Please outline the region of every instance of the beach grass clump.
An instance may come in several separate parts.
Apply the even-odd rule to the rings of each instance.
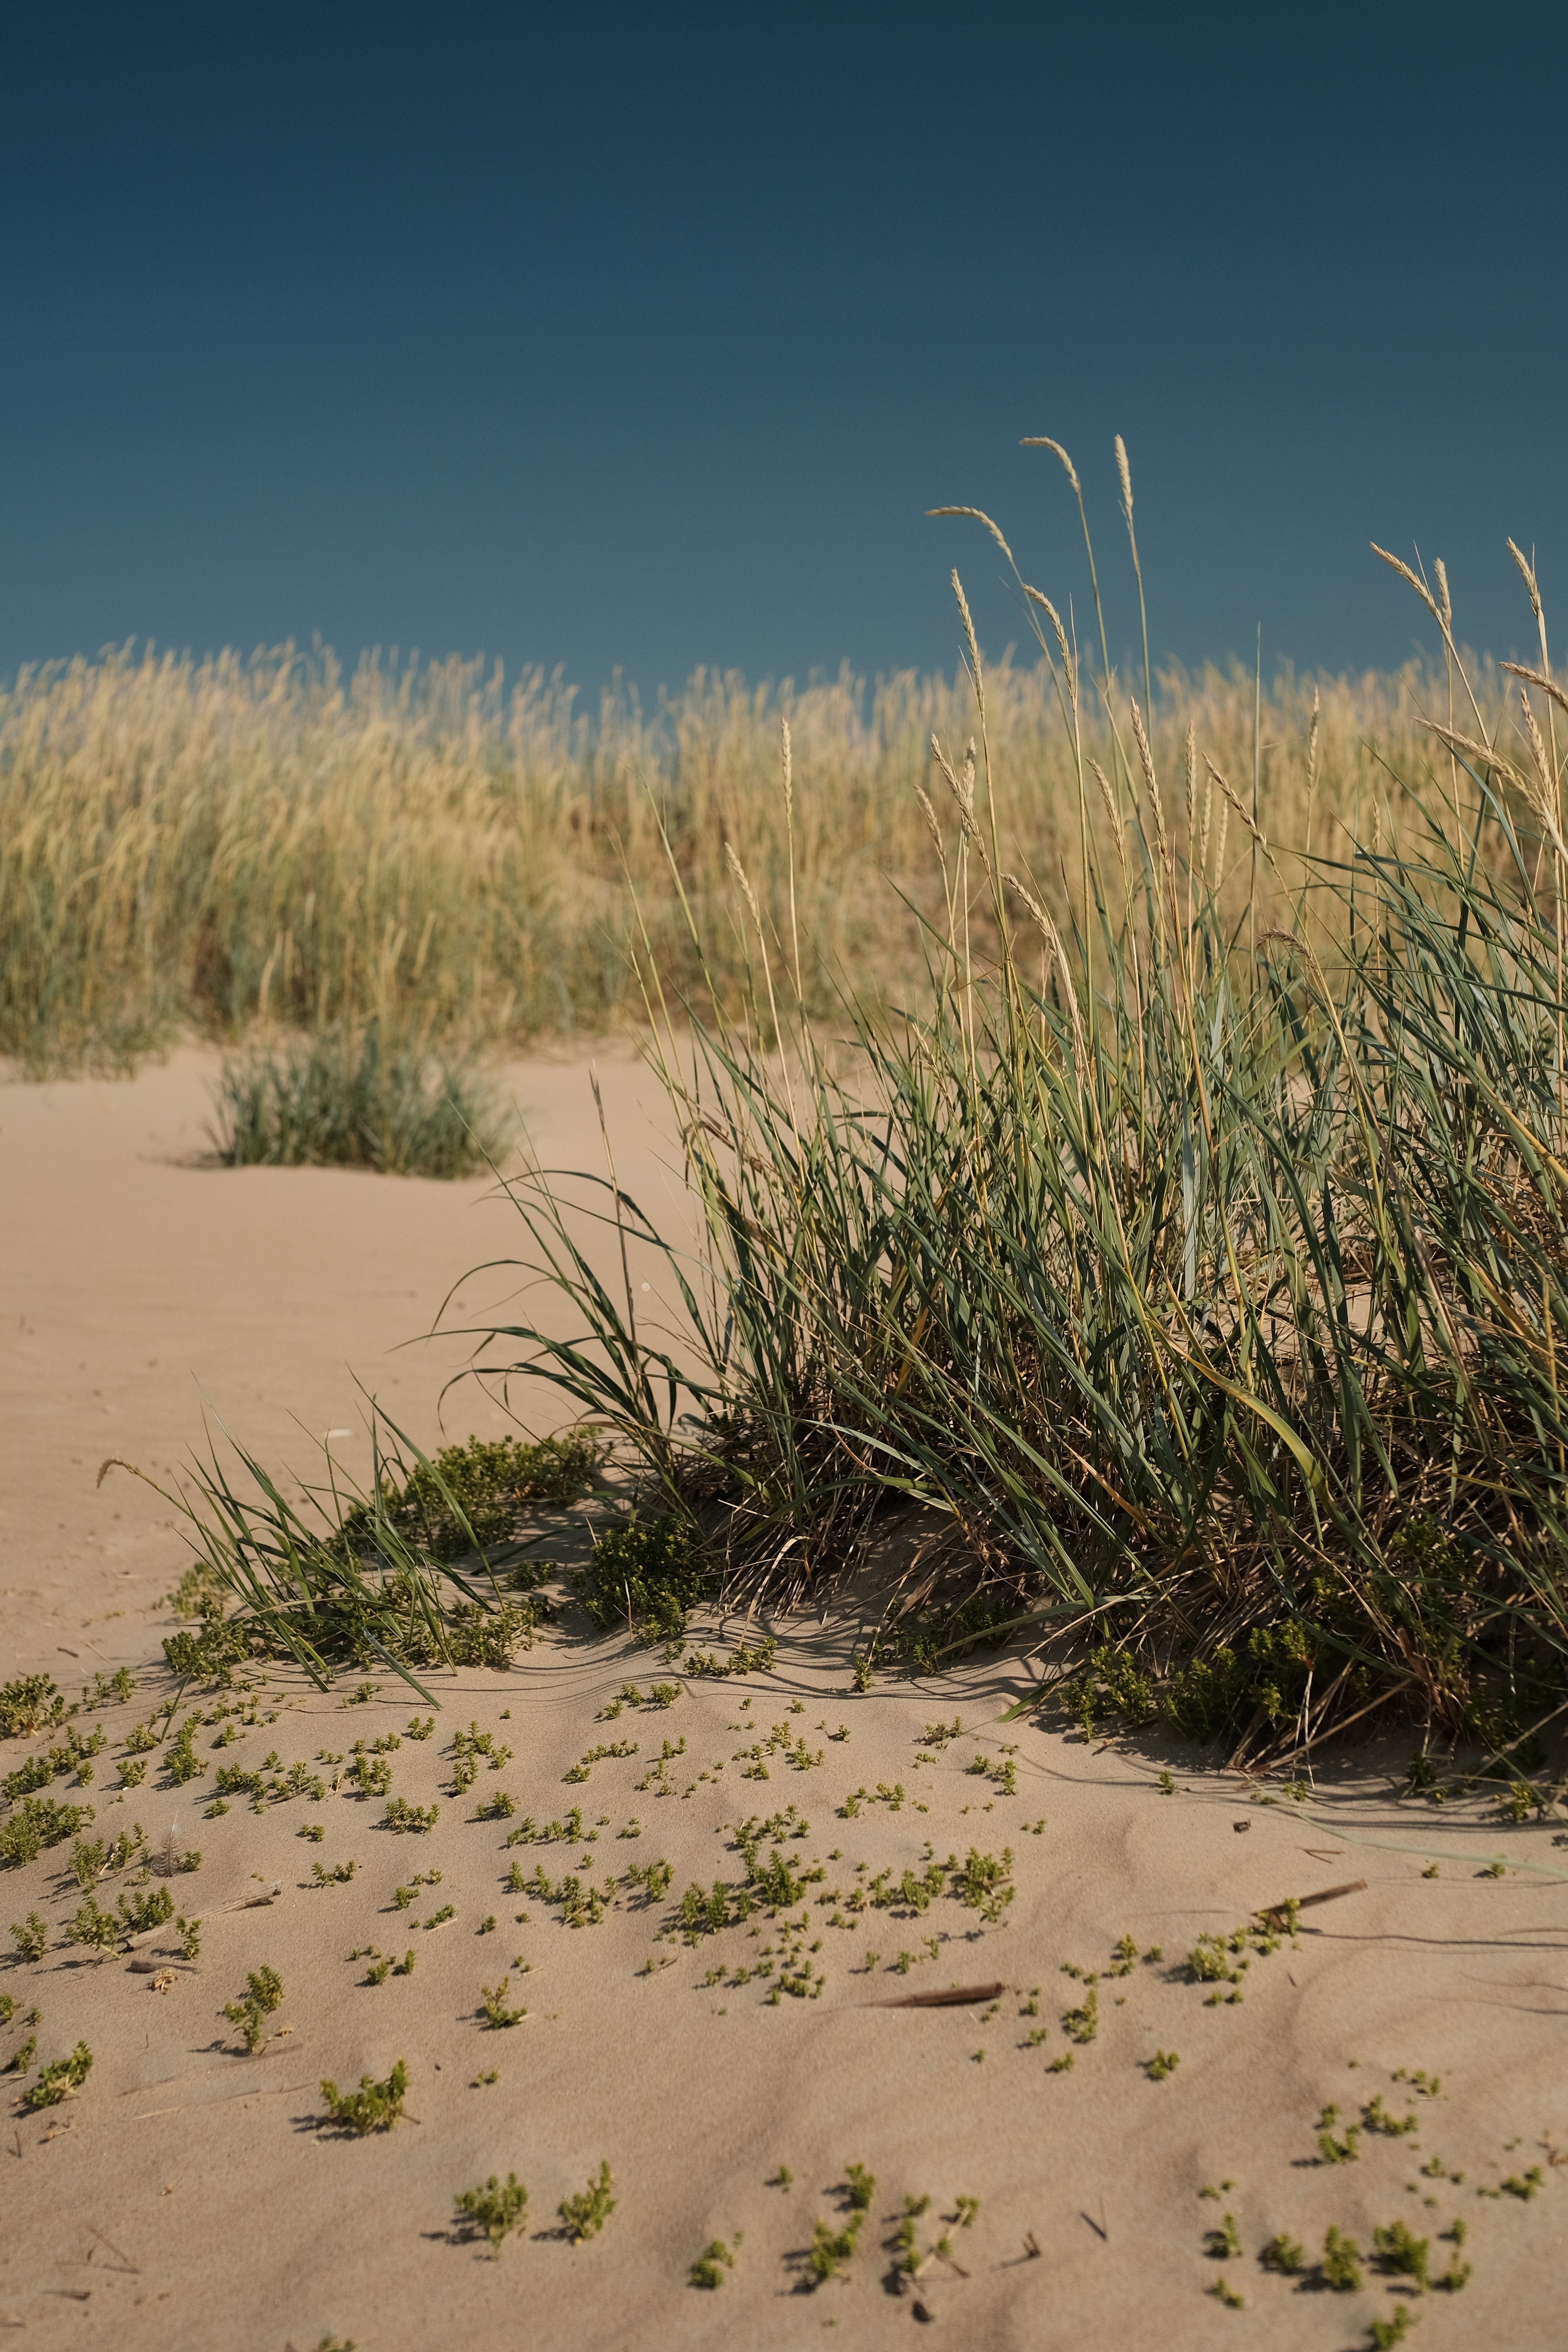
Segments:
[[[219,1162],[227,1167],[360,1167],[391,1174],[448,1180],[468,1177],[496,1162],[506,1149],[508,1130],[488,1087],[471,1069],[433,1057],[418,1034],[395,1034],[374,1015],[360,1032],[335,1026],[286,1049],[226,1060],[217,1083],[212,1139]]]
[[[847,998],[829,1036],[814,1018],[786,892],[769,919],[740,844],[730,842],[737,927],[752,961],[746,1020],[640,953],[654,1058],[681,1136],[702,1235],[697,1262],[612,1182],[584,1196],[657,1263],[674,1326],[653,1336],[589,1264],[575,1191],[539,1172],[515,1184],[527,1266],[575,1307],[570,1341],[538,1325],[492,1333],[516,1374],[542,1377],[609,1427],[676,1524],[701,1525],[710,1569],[724,1593],[784,1605],[858,1560],[874,1519],[924,1505],[945,1538],[921,1559],[926,1593],[984,1599],[989,1629],[1065,1644],[1092,1628],[1094,1690],[1058,1672],[1058,1696],[1226,1742],[1236,1758],[1292,1757],[1388,1703],[1500,1749],[1560,1704],[1568,1644],[1568,1413],[1557,1367],[1568,1291],[1568,863],[1557,719],[1568,698],[1542,656],[1493,700],[1456,645],[1447,589],[1405,572],[1439,633],[1443,719],[1412,730],[1378,788],[1327,823],[1321,710],[1302,709],[1288,751],[1306,779],[1293,805],[1268,790],[1262,734],[1226,749],[1160,722],[1059,628],[1050,599],[1019,581],[1057,698],[1071,817],[1067,895],[1030,865],[968,604],[953,575],[973,694],[971,742],[935,740],[921,805],[937,891],[910,915],[926,965],[894,1021]],[[787,842],[795,823],[787,740],[779,817]],[[635,1612],[605,1588],[602,1622]]]

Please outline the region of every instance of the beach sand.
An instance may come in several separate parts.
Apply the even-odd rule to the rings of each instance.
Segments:
[[[126,1735],[174,1691],[159,1654],[185,1550],[171,1507],[102,1458],[120,1454],[167,1483],[212,1412],[268,1464],[318,1476],[320,1440],[363,1475],[363,1383],[422,1445],[510,1426],[471,1382],[439,1398],[469,1343],[418,1339],[456,1282],[461,1323],[517,1290],[516,1274],[463,1277],[518,1246],[515,1213],[489,1182],[447,1187],[335,1171],[222,1171],[198,1163],[212,1056],[190,1052],[130,1083],[8,1087],[0,1098],[5,1198],[4,1678],[46,1671],[70,1698],[124,1664],[137,1691],[71,1719],[107,1734],[87,1788],[62,1775],[43,1793],[96,1810],[93,1839],[141,1826],[157,1860],[199,1849],[199,1867],[137,1886],[204,1923],[192,1967],[171,1929],[98,1960],[62,1938],[81,1897],[65,1843],[0,1875],[0,1929],[36,1912],[49,1930],[43,1959],[0,1961],[0,2065],[36,2032],[35,2067],[89,2043],[94,2063],[79,2094],[38,2113],[8,2096],[0,2138],[0,2325],[23,2343],[184,2347],[631,2346],[895,2342],[924,2328],[972,2347],[1349,2347],[1408,2309],[1423,2347],[1560,2344],[1568,2186],[1568,1836],[1559,1822],[1503,1822],[1494,1790],[1437,1806],[1399,1792],[1409,1733],[1330,1757],[1297,1795],[1159,1736],[1103,1743],[1011,1713],[1038,1674],[1019,1646],[858,1692],[850,1656],[877,1597],[873,1580],[778,1624],[771,1670],[720,1678],[594,1632],[569,1603],[510,1672],[436,1676],[436,1717],[388,1674],[317,1692],[291,1669],[247,1670],[235,1692],[184,1695],[199,1772],[172,1786],[165,1747],[122,1789]],[[623,1059],[602,1071],[620,1180],[662,1223],[684,1215],[657,1087]],[[601,1145],[584,1070],[543,1062],[510,1074],[542,1159],[596,1171]],[[1360,1878],[1365,1888],[1303,1913],[1295,1941],[1255,1934],[1233,1980],[1193,1981],[1187,1953],[1270,1904]],[[321,2081],[379,2077],[406,2063],[405,2119],[364,2139],[326,2126]],[[498,2259],[455,2226],[454,2194],[515,2171],[530,2202]],[[399,1832],[345,1778],[356,1742],[384,1742],[392,1798],[437,1813],[429,1830]],[[1424,2292],[1375,2262],[1373,2231],[1398,2223],[1426,2244],[1430,2279],[1470,2263],[1465,2284]],[[876,2178],[840,2277],[812,2281],[813,2224],[847,2231],[851,2165]],[[284,1986],[254,2057],[223,2012],[263,1966]],[[557,2210],[608,2162],[616,2206],[599,2235],[571,2243]],[[789,1874],[789,1899],[737,1916],[748,1847]],[[1334,2293],[1315,2271],[1331,2225],[1361,2249],[1362,2286]],[[723,1663],[757,1625],[694,1617],[690,1644]],[[683,1928],[679,1898],[719,1884],[727,1925]],[[689,2284],[689,2266],[718,2237],[734,2257],[711,2292]],[[910,1994],[997,1984],[971,2005],[891,2008]],[[1279,2232],[1304,2248],[1297,2278],[1259,2261]],[[920,2276],[900,2279],[898,2223],[923,2198],[911,2225]],[[0,1743],[0,1769],[48,1749],[48,1737]],[[213,1816],[221,1770],[260,1781]],[[487,1735],[466,1788],[454,1733]],[[627,1873],[664,1863],[669,1888],[654,1897]],[[94,1890],[112,1909],[134,1868]],[[268,1795],[299,1761],[304,1792]]]

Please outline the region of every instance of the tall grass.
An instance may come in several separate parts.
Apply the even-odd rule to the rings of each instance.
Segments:
[[[1042,671],[986,673],[956,572],[973,739],[934,740],[917,808],[935,886],[919,925],[925,980],[894,1021],[846,999],[833,1026],[857,1051],[827,1050],[783,890],[757,891],[751,844],[731,844],[733,928],[751,948],[749,1014],[731,1018],[696,901],[673,972],[651,932],[640,958],[656,1061],[680,1123],[704,1240],[694,1263],[603,1179],[596,1214],[665,1253],[664,1327],[592,1273],[579,1217],[542,1176],[515,1187],[531,1265],[577,1309],[570,1339],[520,1326],[488,1335],[491,1363],[535,1374],[616,1433],[675,1510],[694,1515],[752,1599],[820,1593],[890,1507],[923,1507],[924,1544],[883,1629],[887,1654],[903,1625],[932,1660],[931,1605],[945,1591],[1079,1646],[1072,1686],[1079,1712],[1153,1713],[1246,1752],[1297,1755],[1389,1701],[1509,1750],[1564,1703],[1568,1537],[1568,1082],[1564,1078],[1563,757],[1542,618],[1541,670],[1480,680],[1453,646],[1446,589],[1409,576],[1441,626],[1451,683],[1357,825],[1327,821],[1356,777],[1338,716],[1304,742],[1293,848],[1252,782],[1250,718],[1237,684],[1163,700],[1153,740],[1138,698],[1073,650],[1040,592]],[[1059,869],[1041,871],[1014,723],[1026,677],[1055,688],[1062,797],[1078,820]],[[800,836],[800,790],[785,738],[784,783],[766,840]]]
[[[87,1060],[122,1066],[188,1025],[228,1042],[259,1024],[312,1032],[381,1021],[477,1046],[637,1023],[643,1009],[627,950],[643,928],[672,987],[733,1015],[745,1000],[748,940],[735,923],[724,845],[733,844],[772,921],[793,907],[804,1003],[818,1015],[832,1007],[837,970],[851,969],[866,999],[897,999],[921,974],[914,935],[889,919],[884,876],[931,912],[939,906],[914,786],[926,776],[930,735],[963,739],[967,687],[917,674],[766,689],[703,671],[649,714],[620,690],[585,715],[562,679],[530,671],[515,686],[459,660],[423,669],[364,661],[353,675],[288,647],[247,660],[120,654],[26,672],[0,698],[0,1051],[36,1071]],[[1447,707],[1445,680],[1414,667],[1395,675],[1304,681],[1281,672],[1256,707],[1252,676],[1170,673],[1154,680],[1152,741],[1163,769],[1177,763],[1189,725],[1250,800],[1256,765],[1264,832],[1300,846],[1324,845],[1408,817],[1389,772],[1417,783],[1431,764],[1417,710]],[[1059,919],[1079,857],[1079,777],[1047,663],[1002,660],[987,671],[987,720],[1005,828]],[[1234,918],[1247,902],[1256,860],[1222,808],[1215,816],[1216,904]],[[1120,781],[1125,716],[1086,691],[1077,710],[1083,751]],[[795,762],[792,839],[773,784],[780,719],[790,723]],[[1092,782],[1088,821],[1102,858],[1111,847]],[[699,956],[675,885],[678,876],[703,944]]]

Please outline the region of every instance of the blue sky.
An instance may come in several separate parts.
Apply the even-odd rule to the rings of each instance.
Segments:
[[[990,648],[1020,633],[993,552],[973,529],[922,519],[937,502],[987,506],[1005,526],[1029,578],[1083,610],[1083,554],[1063,478],[1022,436],[1051,433],[1075,452],[1096,527],[1114,650],[1131,645],[1136,614],[1120,551],[1111,436],[1128,439],[1156,657],[1251,656],[1337,668],[1399,661],[1423,617],[1366,542],[1447,559],[1461,635],[1500,653],[1532,641],[1504,537],[1538,546],[1543,590],[1568,631],[1563,282],[1568,185],[1561,122],[1568,15],[1526,5],[1495,19],[1439,5],[1075,12],[1029,8],[420,5],[96,6],[13,4],[0,81],[0,187],[5,259],[0,331],[0,671],[130,638],[195,649],[311,640],[557,664],[592,691],[618,666],[647,697],[707,662],[763,677],[953,664],[948,568],[960,562]]]

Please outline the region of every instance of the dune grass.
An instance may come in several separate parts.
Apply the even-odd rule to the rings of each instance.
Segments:
[[[1561,708],[1532,575],[1520,559],[1541,627],[1542,667],[1507,681],[1517,700],[1491,713],[1452,640],[1447,592],[1407,574],[1442,631],[1457,709],[1352,832],[1323,825],[1288,857],[1264,830],[1254,780],[1193,728],[1169,764],[1151,743],[1140,701],[1072,650],[1047,599],[1022,583],[1054,685],[1078,824],[1068,907],[1028,867],[964,593],[953,574],[973,699],[970,750],[934,742],[928,825],[937,913],[919,925],[924,978],[892,1021],[845,1000],[830,1032],[816,1021],[785,889],[771,918],[731,843],[736,927],[751,950],[747,1015],[730,1017],[721,980],[684,992],[648,935],[640,965],[656,1060],[684,1136],[704,1243],[690,1265],[620,1190],[597,1179],[595,1214],[664,1253],[664,1327],[591,1273],[579,1214],[542,1176],[514,1186],[531,1265],[576,1306],[579,1337],[516,1327],[487,1335],[490,1364],[542,1378],[602,1423],[723,1559],[732,1590],[780,1603],[824,1589],[891,1510],[920,1506],[926,1535],[869,1663],[917,1623],[931,1664],[931,1611],[944,1591],[982,1597],[1057,1651],[1079,1716],[1153,1716],[1246,1755],[1297,1755],[1387,1704],[1528,1757],[1532,1727],[1564,1703],[1568,1440],[1558,1369],[1568,1303],[1568,1079],[1564,1070]],[[1223,845],[1228,823],[1250,886],[1237,907]],[[1089,709],[1114,720],[1110,760],[1099,760]],[[796,824],[786,740],[779,830]],[[708,941],[690,899],[689,959],[701,968]]]
[[[187,1028],[226,1042],[271,1034],[417,1033],[448,1053],[641,1023],[644,1010],[630,950],[646,935],[671,990],[736,1017],[745,1003],[749,950],[725,862],[732,845],[771,922],[792,922],[805,1008],[831,1019],[839,970],[852,969],[866,1003],[898,999],[921,979],[918,935],[890,918],[886,878],[933,915],[941,907],[915,787],[927,780],[931,733],[959,741],[969,728],[964,681],[913,674],[764,688],[702,670],[648,714],[626,693],[606,694],[590,719],[561,680],[529,672],[512,688],[477,663],[397,668],[367,659],[353,677],[287,647],[247,660],[118,653],[26,672],[0,698],[0,1051],[35,1072],[88,1064],[123,1068]],[[1447,680],[1414,666],[1398,675],[1301,681],[1284,671],[1258,694],[1250,672],[1154,678],[1152,735],[1162,771],[1178,763],[1188,725],[1258,810],[1268,836],[1309,847],[1371,833],[1384,800],[1396,825],[1410,814],[1388,772],[1417,782],[1427,755],[1418,709],[1446,708]],[[1059,922],[1085,810],[1048,665],[1004,659],[987,670],[987,726],[1004,825]],[[1209,849],[1217,906],[1233,919],[1274,886],[1218,802]],[[1126,715],[1088,690],[1076,709],[1082,750],[1114,776]],[[789,721],[795,759],[790,826],[774,785],[781,719]],[[1110,825],[1090,779],[1087,823],[1111,864]],[[994,948],[984,898],[972,908],[977,945]]]
[[[472,1069],[433,1056],[419,1035],[389,1034],[374,1014],[360,1033],[339,1025],[288,1048],[251,1053],[225,1062],[217,1087],[213,1141],[225,1166],[355,1166],[387,1173],[455,1180],[492,1166],[505,1152],[508,1132],[491,1091]]]

